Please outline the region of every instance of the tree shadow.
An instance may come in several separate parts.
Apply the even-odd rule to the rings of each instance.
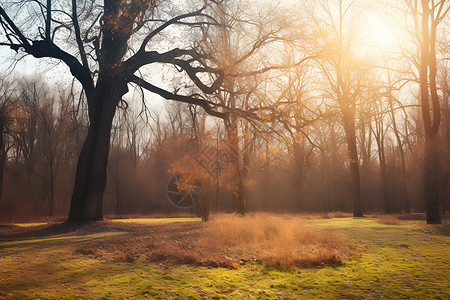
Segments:
[[[91,222],[69,223],[68,222],[51,224],[25,228],[20,228],[19,226],[11,225],[0,225],[4,232],[0,232],[0,241],[4,242],[7,241],[15,241],[33,238],[45,238],[64,235],[79,236],[83,236],[91,234],[101,233],[113,231],[130,231],[129,228],[125,228],[122,226],[115,226],[109,222],[105,221],[98,221],[96,222]]]
[[[436,225],[435,226],[435,232],[441,235],[446,236],[450,236],[450,223],[442,223],[444,224]]]

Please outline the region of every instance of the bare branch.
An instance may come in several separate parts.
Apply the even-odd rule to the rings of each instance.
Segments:
[[[227,119],[230,114],[227,112],[222,112],[214,110],[218,105],[204,99],[196,97],[196,95],[188,96],[175,94],[167,91],[151,84],[144,80],[134,75],[133,76],[130,81],[138,85],[147,90],[157,94],[164,98],[164,99],[171,100],[197,105],[201,107],[210,115],[223,119]]]
[[[207,15],[202,14],[202,11],[206,8],[205,6],[200,9],[196,11],[178,16],[166,22],[154,30],[149,34],[146,36],[142,43],[138,52],[145,52],[145,49],[149,41],[158,34],[169,26],[174,24],[180,20],[187,18],[201,15],[205,16]]]
[[[72,0],[72,16],[73,24],[75,31],[75,36],[79,51],[80,51],[81,60],[84,67],[88,67],[88,63],[82,39],[81,38],[80,26],[79,25],[77,11],[77,2],[76,0]]]

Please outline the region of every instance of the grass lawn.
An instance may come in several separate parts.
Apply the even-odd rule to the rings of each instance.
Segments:
[[[277,268],[254,262],[246,262],[233,269],[178,264],[161,261],[154,262],[138,259],[131,262],[112,260],[80,253],[74,250],[84,243],[100,242],[107,239],[112,240],[130,234],[125,231],[116,230],[78,234],[33,235],[0,231],[0,299],[32,298],[49,299],[74,299],[81,298],[104,299],[169,299],[240,299],[251,298],[274,299],[309,299],[313,298],[336,299],[379,299],[383,298],[450,299],[450,238],[448,225],[433,226],[424,224],[424,221],[403,221],[398,225],[379,224],[375,218],[305,219],[307,225],[320,229],[329,228],[345,236],[355,254],[344,259],[343,265],[305,268]],[[155,226],[155,232],[165,228],[160,222],[140,220],[142,226]],[[185,222],[184,228],[191,226],[200,222]]]

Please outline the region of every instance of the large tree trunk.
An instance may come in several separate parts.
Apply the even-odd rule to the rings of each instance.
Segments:
[[[347,144],[348,152],[348,157],[349,161],[352,186],[353,206],[353,213],[354,217],[362,217],[363,215],[362,207],[361,202],[361,191],[360,174],[359,161],[357,149],[354,117],[352,113],[344,110],[343,115],[343,121]]]
[[[440,106],[439,97],[437,92],[436,79],[437,70],[436,65],[436,50],[435,52],[437,23],[431,21],[431,30],[429,30],[430,21],[430,17],[434,12],[434,8],[430,11],[428,0],[422,0],[422,31],[421,29],[422,37],[420,52],[420,65],[419,69],[420,91],[420,96],[425,137],[425,145],[423,183],[424,198],[426,207],[427,224],[441,224],[439,212],[439,189],[440,157],[437,143],[438,131],[440,123]],[[430,94],[432,107],[430,107]]]
[[[106,186],[107,172],[107,166],[110,144],[110,137],[113,118],[115,113],[116,105],[122,94],[117,91],[113,86],[108,85],[103,88],[97,88],[97,99],[94,99],[90,112],[90,123],[86,139],[80,155],[78,161],[75,182],[68,221],[72,222],[102,220],[103,216],[102,212],[103,194]]]

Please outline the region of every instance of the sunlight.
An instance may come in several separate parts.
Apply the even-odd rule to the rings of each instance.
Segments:
[[[201,221],[201,218],[198,218],[191,217],[187,218],[141,218],[121,219],[111,219],[110,221],[116,222],[127,223],[147,224],[162,223],[186,222],[190,222]]]
[[[37,226],[46,225],[49,223],[37,222],[35,223],[20,223],[12,224],[19,227],[32,227]]]
[[[392,27],[380,16],[375,13],[369,12],[365,19],[366,24],[362,24],[361,30],[363,35],[363,38],[367,44],[368,48],[380,50],[384,52],[387,52],[393,48],[396,42],[396,36],[394,31]]]

